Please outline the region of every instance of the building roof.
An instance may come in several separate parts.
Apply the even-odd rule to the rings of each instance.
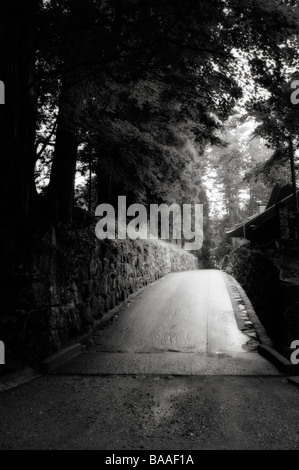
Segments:
[[[284,205],[290,207],[294,205],[294,200],[292,191],[292,187],[288,186],[282,187],[284,188],[275,187],[272,192],[265,210],[259,214],[255,214],[251,217],[245,221],[239,224],[232,228],[225,229],[225,233],[232,237],[242,237],[247,238],[247,235],[252,234],[256,230],[263,224],[268,221],[274,218],[277,214],[277,205]],[[297,195],[298,197],[299,192],[298,190]]]

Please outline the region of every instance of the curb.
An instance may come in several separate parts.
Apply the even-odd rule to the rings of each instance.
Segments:
[[[79,339],[81,342],[66,347],[49,356],[40,363],[38,370],[43,374],[48,374],[53,372],[65,363],[72,359],[76,356],[82,353],[84,348],[84,343],[88,338],[92,338],[96,331],[105,326],[112,320],[118,316],[124,308],[148,286],[144,286],[144,287],[135,292],[131,294],[123,301],[118,305],[112,309],[108,311],[105,315],[92,326],[91,331]]]
[[[234,277],[225,272],[224,273],[228,281],[232,282],[239,293],[244,303],[249,316],[257,333],[259,343],[257,348],[259,354],[268,360],[280,370],[284,375],[290,376],[288,380],[299,387],[299,367],[293,364],[275,349],[272,341],[267,334],[265,329],[258,318],[250,301],[246,293],[242,287]]]
[[[27,367],[21,370],[14,372],[5,375],[0,378],[0,392],[8,390],[31,381],[45,374],[49,374],[50,373],[63,364],[74,357],[80,354],[82,349],[82,345],[78,343],[62,349],[43,360],[35,370],[31,367]]]
[[[81,342],[76,344],[72,345],[62,349],[55,353],[49,356],[40,363],[39,369],[42,374],[47,374],[52,372],[63,364],[81,353],[82,349]]]
[[[147,289],[155,284],[155,283],[160,282],[166,277],[162,275],[162,277],[155,280],[137,290],[129,295],[126,299],[122,301],[112,309],[109,310],[103,317],[98,320],[91,326],[90,331],[78,339],[81,341],[81,345],[86,348],[86,343],[88,343],[88,340],[92,339],[97,332],[109,324],[109,322],[115,321],[120,314],[139,296]],[[87,345],[88,350],[89,345]]]
[[[276,367],[282,371],[285,375],[294,376],[298,375],[299,371],[299,367],[293,364],[287,359],[278,352],[272,348],[264,344],[259,344],[258,347],[258,352],[264,357],[272,362]]]
[[[247,295],[245,291],[236,279],[232,276],[225,272],[224,273],[226,278],[228,282],[228,285],[230,285],[230,280],[239,293],[245,306],[248,315],[250,319],[257,334],[260,345],[261,344],[267,345],[268,347],[273,348],[273,342],[269,337],[264,327],[261,323],[254,309],[252,304]]]
[[[287,381],[288,379],[288,382],[298,387],[299,387],[299,376],[297,375],[298,376],[288,377]]]
[[[77,343],[66,347],[49,356],[37,365],[36,369],[29,367],[8,374],[0,377],[0,393],[31,381],[45,374],[49,374],[54,371],[66,362],[70,360],[81,353],[84,346],[84,337],[81,337],[81,343]],[[93,327],[91,332],[85,336],[86,337],[92,337],[95,332],[100,328],[106,325],[111,320],[119,315],[122,309],[126,307],[131,301],[145,289],[149,286],[148,285],[127,296],[129,297],[105,314]],[[149,284],[150,285],[160,280],[158,279]]]
[[[0,392],[2,392],[16,387],[31,381],[39,377],[41,377],[41,374],[32,368],[31,367],[27,367],[19,371],[13,372],[9,374],[2,377],[1,376],[0,383]]]

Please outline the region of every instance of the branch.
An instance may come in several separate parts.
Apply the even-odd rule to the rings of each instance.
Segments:
[[[56,120],[52,128],[51,132],[47,138],[44,142],[43,146],[42,147],[38,153],[36,155],[36,159],[40,158],[40,157],[45,150],[46,148],[50,143],[51,138],[52,138],[56,131],[57,125],[57,120]]]

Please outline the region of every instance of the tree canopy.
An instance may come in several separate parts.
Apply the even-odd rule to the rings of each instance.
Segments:
[[[298,10],[296,2],[286,1],[251,0],[245,4],[235,0],[148,1],[144,0],[7,0],[5,21],[1,18],[2,40],[0,78],[6,85],[6,104],[0,111],[4,180],[1,201],[3,213],[10,217],[39,217],[43,214],[50,219],[71,223],[74,203],[81,203],[93,210],[98,202],[115,202],[116,195],[127,195],[130,201],[147,204],[165,202],[201,202],[204,196],[205,147],[225,148],[224,135],[220,132],[230,115],[236,113],[236,105],[245,100],[249,111],[261,123],[256,132],[276,148],[283,146],[290,135],[295,149],[298,145],[298,109],[288,101],[288,86],[298,64],[297,42]],[[239,158],[231,159],[230,151],[217,160],[215,152],[214,166],[224,178],[244,165]],[[74,192],[77,172],[82,174],[81,184]],[[227,189],[233,186],[227,179]],[[237,166],[232,168],[232,159]]]

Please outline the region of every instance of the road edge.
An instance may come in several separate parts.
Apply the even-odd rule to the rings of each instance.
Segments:
[[[222,270],[235,313],[237,310],[237,303],[234,299],[232,285],[239,294],[246,309],[248,315],[257,334],[258,341],[259,343],[257,349],[259,354],[261,355],[271,362],[283,373],[294,378],[299,375],[299,370],[298,366],[292,364],[288,359],[283,356],[276,350],[272,340],[269,337],[264,327],[261,323],[254,309],[252,304],[245,291],[236,279],[231,275]],[[292,382],[299,386],[299,376],[297,380],[292,380]],[[237,323],[238,323],[237,315],[235,315]]]
[[[99,320],[94,324],[90,332],[79,338],[76,343],[70,344],[56,352],[48,356],[39,362],[36,367],[32,367],[28,366],[22,369],[0,376],[0,393],[11,389],[29,382],[44,375],[50,374],[64,364],[76,356],[82,353],[95,332],[101,328],[107,325],[110,321],[114,321],[121,312],[133,301],[147,289],[157,282],[162,280],[167,276],[163,276],[155,280],[139,289],[131,294],[117,306],[110,310]]]

